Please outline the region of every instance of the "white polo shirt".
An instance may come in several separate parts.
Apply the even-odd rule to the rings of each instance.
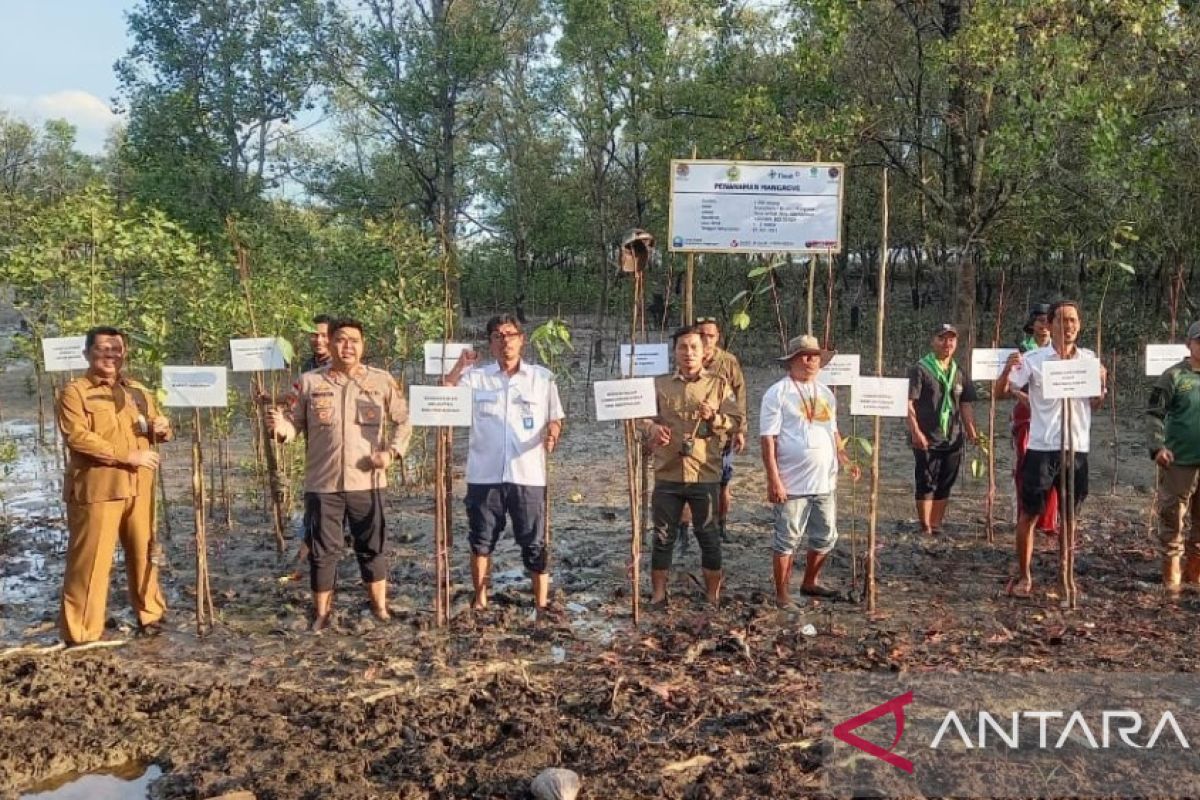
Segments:
[[[767,390],[762,399],[760,410],[760,436],[776,436],[776,459],[781,479],[789,496],[825,495],[835,490],[838,471],[837,446],[838,435],[836,400],[831,390],[816,380],[802,384],[786,376]]]
[[[564,414],[553,373],[543,367],[522,362],[511,377],[495,363],[469,370],[462,374],[459,385],[472,387],[472,426],[470,430],[466,479],[469,484],[487,484],[510,483],[528,486],[546,486],[546,477],[543,432],[548,422],[563,419]]]
[[[1031,412],[1031,423],[1028,450],[1060,452],[1062,447],[1062,419],[1064,402],[1070,403],[1072,410],[1071,439],[1076,453],[1088,453],[1090,445],[1090,428],[1092,409],[1088,398],[1065,400],[1044,398],[1043,365],[1048,361],[1062,360],[1051,344],[1024,354],[1020,365],[1013,368],[1009,375],[1010,386],[1019,389],[1027,386]],[[1076,347],[1074,358],[1096,358],[1094,352],[1084,348]]]

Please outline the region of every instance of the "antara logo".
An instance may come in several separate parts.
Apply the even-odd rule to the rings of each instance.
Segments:
[[[913,693],[911,690],[833,727],[833,735],[838,739],[909,774],[913,774],[914,766],[912,762],[893,752],[903,735],[905,724],[904,707],[913,702]],[[890,746],[886,749],[851,732],[860,727],[889,714],[893,716],[895,721],[895,734]]]

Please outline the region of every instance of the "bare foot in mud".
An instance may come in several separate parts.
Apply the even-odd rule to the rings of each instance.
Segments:
[[[1006,595],[1021,599],[1026,599],[1032,597],[1032,581],[1027,579],[1010,579],[1008,586],[1006,588]]]

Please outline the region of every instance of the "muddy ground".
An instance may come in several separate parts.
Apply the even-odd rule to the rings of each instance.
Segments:
[[[870,616],[857,601],[808,601],[793,615],[776,610],[770,596],[769,516],[756,441],[739,457],[725,604],[716,612],[703,607],[688,573],[699,573],[696,550],[675,577],[672,607],[630,625],[628,581],[628,505],[620,429],[585,419],[590,404],[580,384],[571,398],[572,422],[554,466],[554,582],[561,620],[536,620],[513,543],[504,539],[494,567],[496,591],[492,610],[470,614],[461,505],[453,566],[455,615],[448,631],[432,626],[432,505],[428,490],[397,487],[389,492],[393,623],[377,624],[367,616],[350,561],[343,564],[337,628],[317,636],[306,633],[306,582],[290,579],[295,541],[281,559],[242,471],[233,531],[214,523],[210,565],[220,625],[204,639],[195,636],[187,445],[171,444],[166,456],[173,531],[167,587],[172,606],[168,635],[154,640],[133,640],[119,569],[114,571],[109,638],[127,643],[102,650],[48,653],[6,650],[0,666],[0,797],[11,797],[52,777],[136,761],[161,765],[166,774],[151,789],[158,798],[204,798],[243,788],[262,798],[525,798],[530,779],[545,767],[562,766],[580,773],[587,798],[680,798],[803,797],[821,794],[829,721],[821,718],[817,691],[821,672],[854,670],[1044,672],[1068,670],[1193,671],[1197,663],[1192,638],[1200,598],[1165,599],[1155,589],[1158,555],[1147,520],[1152,474],[1140,446],[1140,419],[1122,414],[1116,493],[1111,493],[1114,441],[1109,411],[1096,415],[1091,496],[1086,506],[1079,566],[1080,609],[1064,612],[1055,593],[1056,551],[1048,540],[1038,546],[1035,597],[1020,601],[1002,595],[1012,560],[1009,482],[1000,480],[995,543],[985,541],[982,482],[963,477],[945,537],[924,540],[912,533],[911,460],[899,422],[885,424],[879,532],[879,610]],[[51,645],[64,538],[52,451],[35,452],[32,403],[20,364],[0,377],[6,435],[20,444],[22,459],[3,483],[11,527],[0,548],[0,650]],[[851,592],[851,552],[863,553],[866,479],[856,489],[844,479],[840,495],[841,540],[826,575],[831,584]],[[752,408],[777,372],[749,368]],[[1007,475],[1010,446],[1000,434],[998,468]]]

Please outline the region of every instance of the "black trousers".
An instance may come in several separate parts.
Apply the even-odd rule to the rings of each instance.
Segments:
[[[332,591],[336,583],[337,568],[344,546],[344,524],[348,526],[363,582],[368,583],[386,579],[388,568],[383,554],[385,543],[385,523],[381,491],[376,490],[305,494],[305,536],[309,545],[310,585],[314,592]]]
[[[690,483],[656,480],[651,499],[651,511],[653,530],[653,544],[651,556],[651,566],[653,570],[667,570],[671,568],[674,548],[678,534],[678,528],[685,504],[691,509],[694,532],[700,547],[702,568],[710,570],[721,570],[722,560],[720,534],[716,513],[720,489],[720,483]]]

